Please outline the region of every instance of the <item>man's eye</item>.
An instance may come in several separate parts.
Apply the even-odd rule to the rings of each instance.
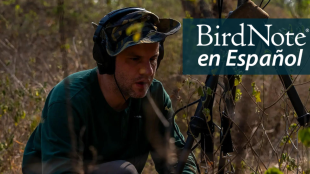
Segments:
[[[138,58],[131,58],[131,60],[132,60],[136,61],[140,59]]]

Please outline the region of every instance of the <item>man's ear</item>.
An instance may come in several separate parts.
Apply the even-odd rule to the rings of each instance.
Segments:
[[[98,26],[98,24],[97,24],[93,22],[92,21],[92,25],[94,29],[95,30],[96,30]]]

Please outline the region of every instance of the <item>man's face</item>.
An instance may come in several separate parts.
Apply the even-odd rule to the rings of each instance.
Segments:
[[[140,44],[129,47],[124,50],[116,56],[116,61],[115,76],[118,84],[122,92],[126,97],[139,98],[143,98],[146,94],[155,75],[156,70],[157,66],[157,60],[159,53],[159,43],[146,43],[144,44]]]

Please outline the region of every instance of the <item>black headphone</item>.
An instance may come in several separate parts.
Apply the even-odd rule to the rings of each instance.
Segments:
[[[114,74],[115,70],[115,56],[111,56],[107,53],[106,48],[106,41],[105,39],[100,37],[100,34],[102,30],[108,22],[108,21],[112,20],[116,20],[130,13],[137,11],[144,11],[148,12],[148,11],[142,8],[132,7],[127,7],[129,8],[124,8],[112,11],[101,19],[94,34],[93,39],[94,43],[93,52],[93,58],[96,60],[98,68],[100,74]],[[157,70],[163,57],[164,55],[164,49],[163,44],[164,40],[160,42],[159,47],[159,54],[157,62]]]

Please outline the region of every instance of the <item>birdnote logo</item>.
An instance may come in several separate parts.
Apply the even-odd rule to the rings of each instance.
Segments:
[[[183,74],[275,74],[310,74],[309,61],[309,37],[310,19],[305,19],[228,19],[224,20],[216,19],[183,19]]]

